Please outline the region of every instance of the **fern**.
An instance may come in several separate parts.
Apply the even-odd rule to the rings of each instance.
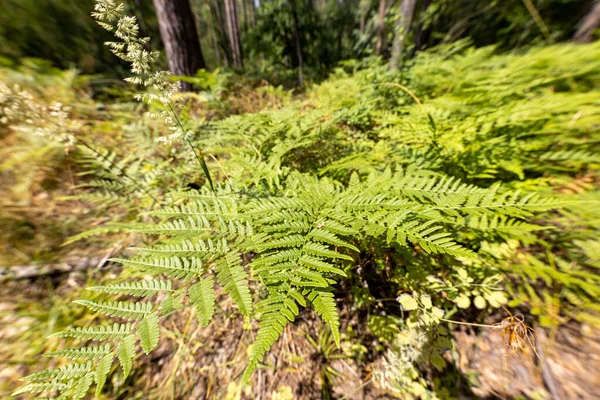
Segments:
[[[89,290],[113,294],[125,294],[133,296],[146,297],[152,297],[161,292],[172,292],[172,282],[169,280],[149,280],[147,281],[141,281],[126,283],[122,283],[105,286],[94,286],[86,288]]]
[[[76,303],[87,307],[92,310],[108,316],[113,316],[131,320],[142,319],[146,317],[151,311],[153,307],[150,302],[142,303],[116,302],[103,302],[99,303],[86,300],[77,300]]]
[[[550,91],[550,86],[578,76],[596,78],[600,46],[593,43],[584,49],[555,46],[518,55],[495,55],[490,48],[456,53],[457,44],[446,55],[441,49],[420,53],[402,78],[374,65],[351,76],[343,74],[306,93],[306,103],[296,102],[286,108],[210,121],[196,138],[176,127],[174,137],[214,154],[227,177],[213,182],[208,170],[217,171],[216,163],[189,166],[196,153],[152,161],[153,173],[144,174],[144,154],[123,156],[104,149],[79,148],[80,160],[90,174],[79,198],[103,204],[123,204],[140,215],[136,222],[108,224],[73,239],[124,230],[142,236],[147,246],[137,244],[129,254],[111,260],[150,278],[89,287],[107,299],[76,301],[96,313],[130,322],[67,329],[51,336],[102,343],[50,352],[47,356],[83,361],[31,375],[19,393],[58,392],[61,397],[83,398],[94,381],[99,395],[117,358],[125,377],[130,374],[138,351],[149,354],[160,343],[160,319],[187,305],[194,308],[199,326],[209,326],[216,312],[215,288],[220,286],[244,318],[256,318],[258,327],[241,380],[246,384],[287,327],[295,322],[303,307],[311,307],[327,327],[338,349],[342,343],[336,289],[342,281],[351,288],[348,296],[372,298],[369,288],[353,286],[366,255],[376,267],[385,264],[388,288],[412,300],[408,320],[425,311],[429,327],[439,323],[444,310],[469,307],[471,295],[476,307],[500,307],[497,285],[505,285],[514,297],[529,300],[540,314],[556,289],[569,306],[569,317],[592,320],[598,291],[598,256],[593,235],[597,227],[597,194],[571,196],[565,193],[564,181],[581,191],[592,191],[575,179],[588,178],[597,160],[597,90],[579,93]],[[151,59],[136,59],[130,49],[145,49],[145,40],[131,34],[123,43],[110,43],[111,50],[139,67],[132,83],[150,82],[159,92],[169,93],[162,74],[149,74]],[[98,14],[104,27],[110,28],[122,18],[124,8],[109,1],[98,1],[107,8]],[[535,62],[568,52],[578,60],[578,72],[571,71],[570,62],[560,59],[556,70]],[[423,101],[417,105],[398,88],[396,79],[410,85]],[[204,184],[199,190],[183,190],[179,182],[189,177]],[[170,98],[146,91],[138,96],[170,105]],[[586,110],[586,123],[572,119],[579,110]],[[555,244],[565,251],[553,252]]]
[[[76,360],[88,360],[92,359],[101,358],[105,356],[109,353],[111,349],[109,344],[103,344],[103,345],[83,347],[79,348],[64,349],[56,351],[46,353],[45,356],[48,357],[65,357],[69,359]]]

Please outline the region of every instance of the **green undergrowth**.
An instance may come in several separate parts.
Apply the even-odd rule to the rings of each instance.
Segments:
[[[447,361],[443,356],[452,345],[448,321],[477,322],[501,307],[522,309],[536,316],[535,326],[552,327],[572,320],[598,327],[600,195],[598,189],[600,102],[600,44],[560,45],[532,49],[522,54],[499,54],[495,48],[474,49],[465,41],[421,53],[398,73],[389,72],[387,66],[371,62],[346,62],[325,82],[309,89],[302,98],[292,100],[280,89],[267,88],[259,90],[278,100],[265,110],[226,117],[194,105],[200,94],[185,95],[178,116],[186,141],[155,144],[154,139],[168,135],[166,126],[117,103],[113,116],[97,124],[128,138],[115,149],[110,139],[103,143],[76,131],[69,151],[76,155],[83,191],[67,199],[95,205],[107,218],[72,240],[113,232],[128,232],[138,238],[132,251],[113,260],[129,271],[142,272],[90,288],[95,297],[85,296],[72,306],[111,317],[101,324],[75,327],[52,334],[55,338],[74,338],[77,344],[52,354],[72,360],[64,366],[30,375],[18,393],[50,393],[81,399],[95,382],[98,395],[111,374],[130,374],[137,353],[150,353],[160,342],[161,320],[187,305],[195,309],[199,326],[209,325],[221,299],[214,296],[218,284],[237,306],[233,318],[252,326],[254,341],[244,365],[237,369],[242,385],[252,385],[255,370],[266,365],[265,355],[286,329],[302,317],[303,307],[313,308],[329,329],[327,348],[340,345],[340,333],[351,323],[339,315],[340,304],[353,304],[366,318],[363,322],[386,350],[394,351],[411,339],[417,352],[409,357],[405,373],[384,371],[375,385],[400,398],[435,396],[443,391],[418,373],[427,368],[444,371]],[[152,103],[148,111],[160,112],[159,104]]]

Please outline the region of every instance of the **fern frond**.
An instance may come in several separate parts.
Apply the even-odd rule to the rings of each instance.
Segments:
[[[361,251],[357,247],[345,241],[340,239],[336,234],[326,229],[314,229],[308,234],[307,238],[319,242],[328,244],[339,247],[343,247],[348,248],[357,252]]]
[[[154,234],[169,234],[173,235],[180,234],[188,234],[186,235],[198,234],[212,230],[209,220],[203,216],[193,217],[189,217],[184,219],[177,219],[159,224],[155,225],[138,227],[131,230],[135,232]]]
[[[104,345],[92,346],[76,348],[64,349],[59,350],[51,352],[45,353],[44,356],[49,357],[65,357],[69,359],[76,360],[88,360],[105,357],[111,350],[109,343]]]
[[[169,280],[142,280],[144,281],[129,282],[116,284],[105,286],[98,286],[86,287],[89,290],[113,294],[122,294],[140,297],[152,297],[161,292],[172,292],[172,282]]]
[[[153,307],[152,303],[148,302],[140,303],[142,302],[113,302],[109,301],[100,303],[86,300],[77,300],[75,303],[85,306],[94,311],[108,316],[112,316],[132,320],[142,319],[150,313]]]
[[[132,267],[157,274],[162,273],[174,278],[182,278],[186,279],[191,277],[200,275],[204,270],[203,264],[201,259],[196,257],[186,257],[170,256],[172,257],[144,259],[146,258],[126,259],[115,258],[110,260],[123,264],[123,265]]]
[[[64,391],[72,386],[70,382],[67,383],[57,380],[53,381],[45,382],[37,382],[28,384],[22,387],[16,391],[12,393],[12,396],[15,396],[26,393],[44,393],[56,391],[60,392]]]
[[[239,255],[234,253],[230,253],[217,262],[216,267],[217,278],[219,282],[236,303],[240,312],[244,315],[252,315],[252,301],[248,285],[247,275],[241,263],[241,259]]]
[[[328,324],[335,341],[337,348],[340,348],[339,315],[337,310],[334,296],[331,290],[325,290],[315,289],[304,292],[307,298],[313,305],[319,316]]]
[[[130,249],[140,252],[142,255],[150,257],[168,257],[172,256],[183,257],[187,257],[194,256],[202,258],[208,257],[212,257],[226,253],[230,250],[226,240],[222,239],[215,241],[210,239],[204,240],[193,240],[186,239],[176,243],[169,243],[167,244],[144,248],[136,247]]]
[[[159,323],[159,319],[157,313],[153,312],[145,317],[140,323],[138,328],[138,332],[140,337],[140,344],[145,354],[149,354],[158,344],[160,334]]]
[[[292,288],[285,294],[276,293],[272,294],[266,299],[256,304],[257,312],[261,313],[260,319],[260,326],[255,340],[250,350],[248,363],[242,377],[242,382],[248,382],[252,374],[257,368],[259,363],[263,360],[264,356],[281,335],[285,326],[294,321],[299,312],[296,302],[305,303],[302,295]]]
[[[208,277],[199,280],[197,283],[192,286],[188,290],[190,301],[195,307],[200,326],[207,326],[213,318],[215,298],[214,295],[214,281],[212,277]]]
[[[131,323],[122,324],[114,323],[113,325],[85,328],[79,327],[70,329],[52,334],[50,337],[69,337],[87,340],[110,340],[123,338],[129,334],[133,327]]]
[[[88,363],[75,363],[67,364],[59,368],[51,369],[29,375],[29,376],[22,378],[23,381],[30,382],[51,379],[56,381],[67,380],[84,376],[92,369],[93,365],[91,361],[86,362]]]
[[[133,359],[135,356],[135,344],[136,340],[134,335],[127,335],[119,342],[116,348],[115,352],[118,358],[120,364],[123,370],[124,377],[126,378],[129,374],[132,368],[133,364]]]

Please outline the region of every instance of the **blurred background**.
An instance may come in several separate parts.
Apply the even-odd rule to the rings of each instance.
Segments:
[[[414,0],[402,11],[397,1],[388,0],[334,1],[308,1],[300,0],[262,1],[189,0],[207,69],[235,69],[247,75],[290,87],[298,83],[296,70],[301,62],[306,78],[312,81],[323,79],[341,60],[365,58],[376,55],[388,59],[391,55],[395,29],[401,11],[408,14],[411,20],[405,51],[412,55],[423,49],[469,37],[476,47],[494,44],[505,50],[513,51],[546,43],[572,40],[591,41],[597,24],[597,9],[593,0],[493,0],[484,2],[465,0]],[[112,37],[90,18],[93,0],[84,0],[73,2],[54,0],[0,0],[0,55],[4,66],[18,65],[29,58],[37,59],[40,64],[62,69],[76,68],[82,74],[109,77],[123,77],[127,70],[103,44]],[[128,15],[137,16],[142,36],[151,36],[153,49],[163,49],[155,10],[151,0],[125,1]]]
[[[471,92],[485,98],[485,83],[493,92],[512,84],[521,94],[531,77],[519,70],[521,61],[544,76],[560,76],[540,83],[548,93],[571,92],[587,96],[584,107],[570,98],[539,105],[539,114],[522,116],[512,127],[535,130],[550,123],[565,129],[581,129],[582,136],[567,142],[587,153],[560,165],[561,159],[537,161],[536,180],[547,162],[556,162],[559,178],[547,185],[548,192],[598,197],[598,119],[591,116],[600,105],[597,37],[600,23],[599,0],[179,0],[191,12],[170,17],[186,19],[191,40],[182,46],[193,59],[178,70],[158,23],[165,0],[126,0],[126,13],[137,18],[141,36],[150,36],[149,49],[160,51],[159,68],[185,76],[192,90],[184,117],[196,121],[213,121],[271,110],[328,110],[332,115],[352,103],[371,82],[390,80],[415,89],[419,98],[453,97],[444,119],[460,108],[461,96]],[[118,231],[118,223],[134,221],[149,204],[141,204],[134,193],[109,194],[95,190],[89,177],[102,168],[85,147],[88,142],[112,163],[120,162],[159,194],[171,188],[195,187],[199,178],[186,169],[177,170],[178,180],[157,173],[178,157],[173,149],[154,148],[154,139],[168,131],[164,124],[145,118],[147,107],[133,100],[139,88],[121,81],[130,74],[129,67],[103,44],[114,38],[91,18],[94,0],[0,0],[0,398],[9,398],[23,376],[50,366],[50,360],[39,355],[65,343],[47,336],[68,326],[86,324],[98,317],[71,303],[82,295],[84,287],[112,279],[121,271],[108,260],[141,240]],[[593,287],[578,298],[583,282],[559,283],[555,274],[514,279],[513,306],[527,310],[547,345],[552,367],[536,364],[531,358],[505,359],[500,337],[482,336],[470,328],[455,331],[455,366],[443,376],[427,371],[420,372],[438,385],[437,398],[600,399],[600,354],[598,305],[593,305],[598,293],[598,211],[591,205],[556,216],[554,223],[567,231],[581,229],[582,234],[560,238],[578,252],[565,257],[565,263],[551,268],[568,271],[582,267],[588,275],[577,275]],[[134,370],[125,383],[114,375],[104,398],[137,399],[235,398],[235,364],[244,361],[238,340],[245,332],[227,316],[227,307],[209,329],[192,331],[189,312],[169,320],[164,327],[165,341],[153,355],[136,359]],[[311,314],[300,323],[301,339],[284,341],[275,351],[290,357],[282,372],[260,371],[257,390],[247,397],[260,399],[325,398],[392,398],[392,394],[371,383],[374,372],[384,363],[386,333],[351,315],[353,308],[343,308],[349,322],[345,337],[362,342],[332,357],[331,340]],[[475,179],[529,182],[530,172],[503,163],[504,172],[482,171]],[[354,120],[341,121],[342,128],[373,124],[357,107]],[[59,134],[66,129],[76,133],[83,146],[71,147]],[[504,100],[484,102],[491,114]],[[361,83],[344,90],[359,70]],[[462,71],[460,84],[453,86],[451,74]],[[488,321],[499,321],[494,315],[472,314]],[[477,70],[477,65],[497,56],[494,63]],[[35,133],[40,129],[57,133],[53,138]],[[395,398],[421,398],[414,391]],[[379,93],[378,104],[385,104],[388,94]],[[450,60],[447,69],[430,67]],[[57,103],[66,115],[51,111]],[[412,103],[406,98],[395,105]],[[215,176],[221,170],[212,164]]]

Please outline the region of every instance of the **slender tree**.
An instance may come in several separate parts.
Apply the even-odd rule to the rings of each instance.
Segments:
[[[213,17],[216,22],[215,35],[218,39],[218,43],[222,52],[224,55],[227,65],[229,66],[233,65],[232,53],[229,39],[228,26],[224,11],[221,2],[218,0],[212,0],[210,4]]]
[[[376,54],[381,56],[383,53],[385,38],[385,26],[386,4],[386,0],[379,0],[378,21],[377,33]]]
[[[573,38],[574,42],[582,43],[591,42],[593,39],[593,35],[594,31],[600,27],[600,0],[596,0],[594,4],[590,10],[581,21],[577,30]]]
[[[180,75],[193,76],[199,68],[207,68],[201,51],[199,39],[190,5],[189,0],[153,0],[156,11],[162,39],[166,51],[170,72],[175,75]],[[187,91],[191,90],[191,85],[187,83],[183,83],[182,90]]]
[[[416,4],[416,0],[402,0],[399,7],[399,15],[396,21],[395,28],[395,32],[391,58],[390,63],[390,69],[394,70],[398,68],[399,62],[403,54],[405,41],[410,29]]]
[[[227,22],[228,34],[232,57],[232,65],[236,68],[243,68],[243,63],[240,39],[240,34],[239,23],[237,13],[237,0],[224,0],[225,8],[225,13]]]
[[[303,85],[303,61],[301,44],[300,35],[300,30],[297,12],[295,2],[295,0],[288,0],[289,5],[290,7],[294,25],[294,30],[295,46],[297,62],[298,70],[298,77],[299,85]]]

